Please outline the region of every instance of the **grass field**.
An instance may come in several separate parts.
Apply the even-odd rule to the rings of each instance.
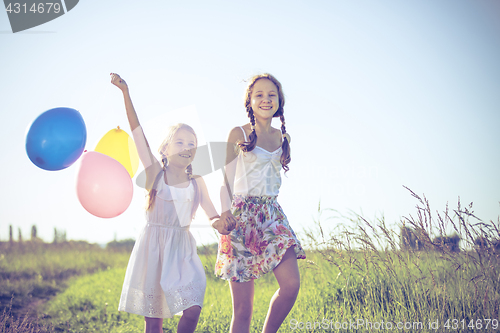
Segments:
[[[37,307],[64,290],[72,283],[72,277],[85,275],[115,267],[123,267],[128,261],[127,255],[122,252],[107,251],[96,245],[83,242],[66,242],[58,244],[47,244],[37,240],[20,243],[16,242],[12,243],[6,242],[0,244],[0,312],[4,311],[0,323],[1,332],[7,331],[6,326],[13,326],[12,332],[16,332],[14,328],[20,331],[19,325],[30,326],[34,316],[38,311]],[[28,314],[28,318],[24,317]]]
[[[309,246],[308,259],[299,261],[301,276],[301,289],[296,303],[279,332],[321,332],[334,331],[361,332],[384,331],[425,332],[496,332],[500,332],[500,253],[489,247],[473,248],[476,235],[498,237],[498,226],[489,227],[477,222],[469,209],[460,207],[453,212],[434,217],[424,199],[416,198],[421,202],[415,219],[410,217],[403,222],[420,231],[420,238],[425,250],[408,249],[403,252],[399,247],[399,235],[385,226],[383,219],[373,222],[357,216],[344,220],[346,226],[327,232],[328,210],[318,209],[317,229],[306,231],[302,237],[303,243]],[[5,312],[0,319],[0,332],[142,332],[144,325],[142,317],[116,311],[129,252],[115,252],[92,248],[51,252],[4,254],[0,262],[3,301],[11,293],[28,303],[31,296],[50,300],[39,305],[36,309],[37,317],[24,317],[18,312]],[[228,283],[213,276],[215,253],[199,251],[207,273],[207,290],[197,332],[228,332],[231,316],[231,300]],[[256,281],[252,332],[260,332],[271,296],[278,287],[272,273]],[[454,228],[462,238],[461,252],[452,251],[434,241],[431,233],[434,228]],[[164,332],[175,332],[179,317],[164,321]],[[12,282],[14,276],[22,277],[24,282]]]

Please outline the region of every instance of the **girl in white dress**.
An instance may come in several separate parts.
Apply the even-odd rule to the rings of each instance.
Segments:
[[[139,122],[131,100],[127,84],[119,75],[111,73],[111,82],[123,91],[127,115],[140,158],[146,170],[146,188],[149,192],[146,213],[147,222],[137,238],[128,264],[118,310],[145,316],[145,332],[162,332],[163,318],[171,318],[175,315],[182,315],[178,325],[178,332],[195,332],[203,302],[206,284],[205,272],[197,252],[195,240],[189,230],[189,226],[199,204],[214,223],[211,224],[222,234],[228,234],[227,230],[235,226],[221,221],[208,195],[207,189],[202,177],[192,175],[191,163],[195,155],[197,144],[196,136],[192,128],[185,124],[179,124],[171,128],[159,151],[162,157],[161,165],[152,154]]]

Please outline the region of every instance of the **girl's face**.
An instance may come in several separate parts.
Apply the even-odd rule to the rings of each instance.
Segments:
[[[254,85],[252,90],[250,103],[255,116],[262,118],[272,118],[278,109],[279,105],[278,88],[273,82],[268,79],[263,78],[256,81]]]
[[[171,141],[167,146],[165,152],[169,164],[173,163],[178,166],[187,167],[193,161],[196,151],[197,144],[195,135],[189,131],[183,128],[179,128],[176,132]]]

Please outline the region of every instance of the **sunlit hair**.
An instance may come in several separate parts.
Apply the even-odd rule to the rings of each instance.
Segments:
[[[178,130],[183,129],[187,130],[195,136],[195,146],[197,146],[197,137],[192,127],[186,124],[180,123],[170,127],[168,133],[166,137],[160,146],[158,150],[162,158],[162,170],[158,174],[155,179],[152,187],[148,194],[147,207],[147,211],[153,207],[157,193],[157,189],[158,183],[162,178],[165,170],[168,164],[166,153],[166,149],[173,139]],[[192,219],[193,218],[200,202],[200,198],[199,191],[197,183],[192,174],[192,165],[190,164],[186,167],[186,171],[188,178],[192,183],[194,188],[195,194],[191,215]]]
[[[254,85],[259,79],[267,79],[274,83],[278,90],[279,106],[273,117],[279,117],[281,121],[281,132],[283,137],[282,148],[282,153],[280,161],[286,173],[289,169],[288,164],[290,163],[291,159],[290,143],[284,134],[286,133],[284,113],[285,98],[281,84],[275,77],[268,73],[256,75],[249,79],[247,88],[245,93],[244,104],[252,126],[252,130],[249,136],[249,141],[237,143],[241,150],[246,152],[251,151],[255,148],[257,141],[257,137],[255,129],[255,119],[251,105],[251,97]]]

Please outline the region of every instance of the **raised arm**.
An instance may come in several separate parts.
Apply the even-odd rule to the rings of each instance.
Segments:
[[[132,103],[127,83],[116,73],[111,73],[111,83],[118,87],[122,91],[124,99],[127,116],[134,139],[141,161],[146,171],[146,189],[150,190],[156,177],[161,170],[161,166],[152,153],[146,138],[140,125],[137,114]]]

